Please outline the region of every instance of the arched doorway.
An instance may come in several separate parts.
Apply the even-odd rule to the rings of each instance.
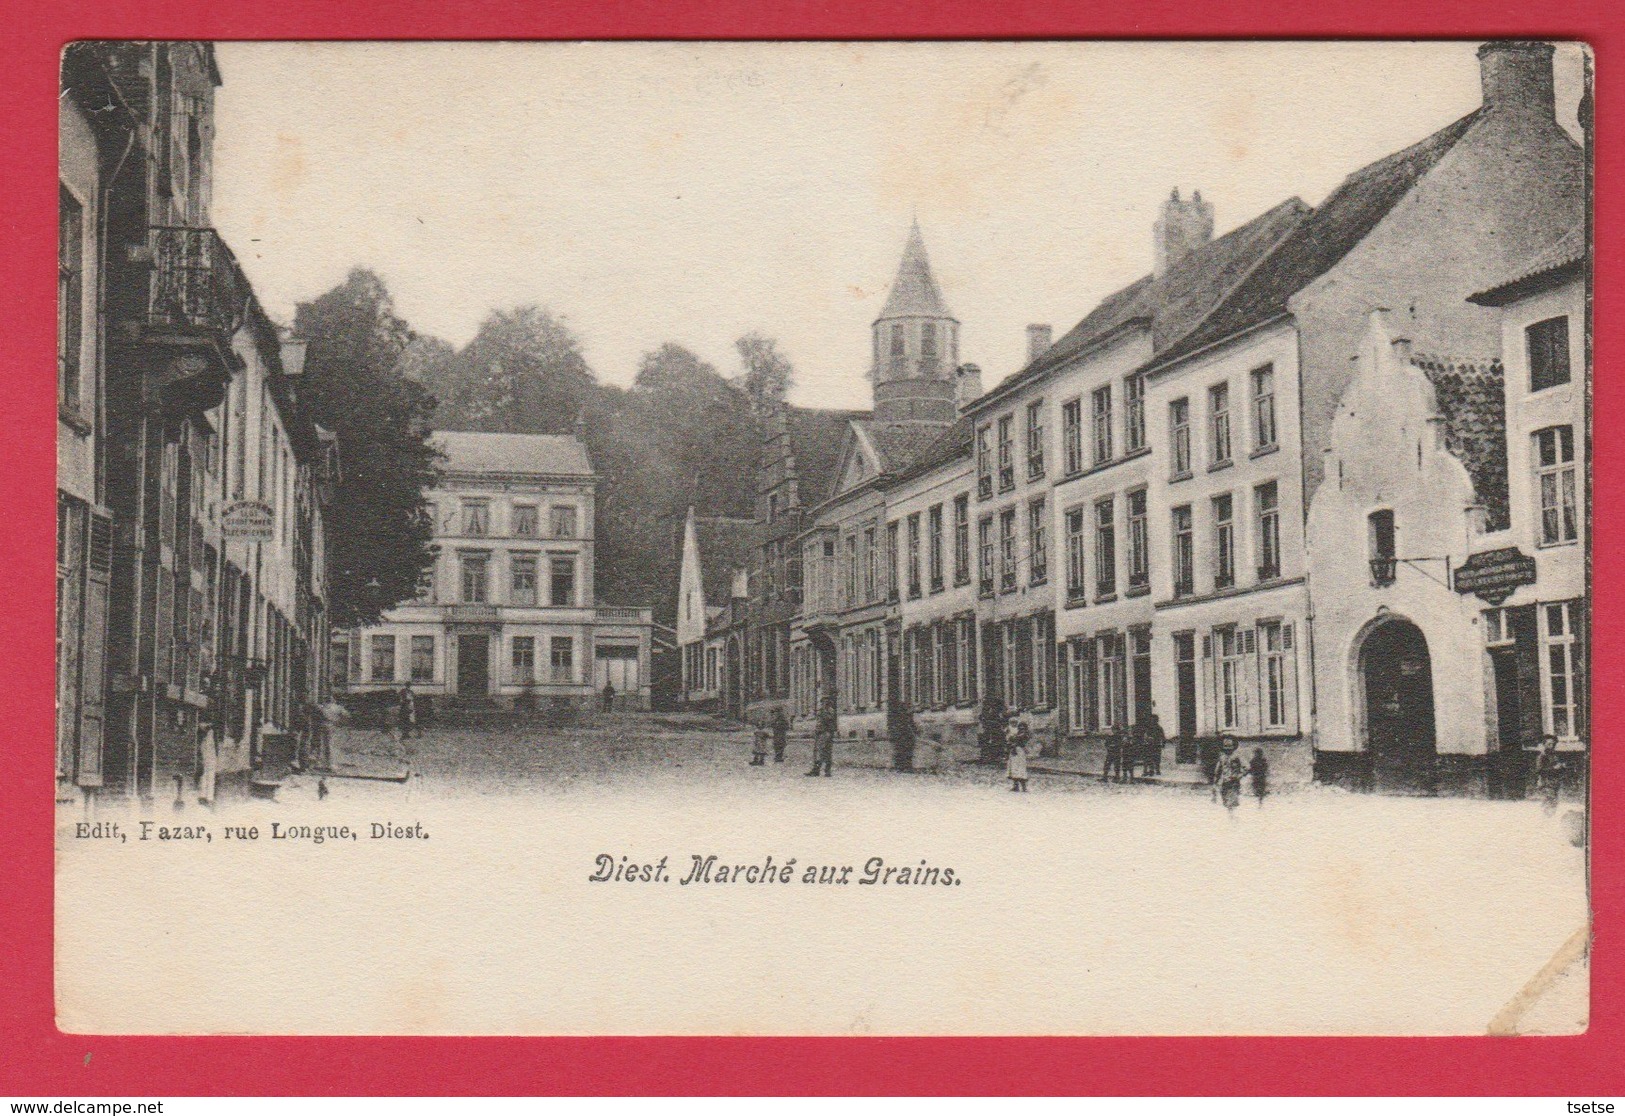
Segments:
[[[1419,628],[1408,620],[1395,617],[1381,622],[1366,635],[1359,654],[1359,673],[1365,716],[1365,746],[1372,759],[1374,789],[1388,793],[1431,794],[1436,790],[1436,743],[1431,662],[1426,640]]]

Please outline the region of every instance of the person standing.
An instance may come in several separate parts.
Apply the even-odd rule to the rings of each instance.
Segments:
[[[1555,812],[1559,797],[1558,761],[1555,735],[1547,733],[1542,735],[1535,758],[1535,780],[1537,791],[1541,798],[1544,811],[1548,814]]]
[[[754,728],[752,735],[753,741],[750,765],[755,766],[765,766],[766,760],[770,730],[766,725],[759,725]]]
[[[782,706],[778,706],[774,712],[772,720],[772,736],[774,763],[784,763],[789,727],[789,722]]]
[[[1121,738],[1114,732],[1110,732],[1105,739],[1105,759],[1103,768],[1102,781],[1108,782],[1121,779],[1123,763]]]
[[[408,681],[403,685],[398,697],[398,718],[401,740],[420,735],[417,725],[415,696]]]
[[[1269,765],[1261,747],[1256,747],[1249,762],[1248,767],[1251,780],[1252,791],[1260,809],[1268,792],[1268,775]]]
[[[602,711],[606,713],[612,712],[615,693],[612,681],[606,680],[604,688],[602,692]]]
[[[1148,714],[1141,729],[1144,745],[1148,775],[1161,776],[1162,758],[1166,743],[1166,736],[1156,712],[1153,708]]]
[[[1246,769],[1238,751],[1237,741],[1232,737],[1226,736],[1221,739],[1220,756],[1215,772],[1215,781],[1219,799],[1232,817],[1240,801],[1241,784]]]
[[[1027,759],[1031,741],[1030,729],[1025,722],[1013,717],[1010,721],[1007,733],[1007,776],[1011,783],[1010,791],[1021,793],[1027,792],[1028,774]]]
[[[820,707],[815,732],[813,766],[805,775],[831,777],[832,769],[834,739],[838,724],[833,696],[826,695]]]

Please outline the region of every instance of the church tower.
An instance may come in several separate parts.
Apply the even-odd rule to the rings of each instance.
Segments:
[[[912,225],[897,275],[883,310],[873,324],[873,366],[874,420],[878,422],[922,421],[951,424],[956,417],[955,372],[958,364],[959,324],[945,304],[930,265],[917,219]]]

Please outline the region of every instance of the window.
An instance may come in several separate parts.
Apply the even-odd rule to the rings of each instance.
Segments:
[[[1036,480],[1043,477],[1045,470],[1043,438],[1044,433],[1042,416],[1043,402],[1038,400],[1028,405],[1026,415],[1027,480]]]
[[[1028,525],[1030,584],[1035,585],[1043,584],[1047,579],[1047,501],[1041,497],[1030,502],[1028,509]]]
[[[463,603],[485,603],[488,595],[488,581],[487,576],[488,556],[481,554],[465,554],[460,556],[461,578],[461,599]]]
[[[371,640],[371,681],[391,683],[395,680],[395,637],[391,635],[372,635]]]
[[[1123,636],[1118,631],[1097,634],[1096,646],[1098,689],[1096,700],[1097,724],[1100,732],[1111,732],[1126,727],[1126,681]]]
[[[991,430],[989,426],[983,425],[977,429],[976,446],[976,457],[978,484],[978,498],[983,499],[990,498],[993,494],[992,458],[990,444]]]
[[[574,670],[573,636],[555,636],[550,638],[550,678],[553,683],[567,684],[575,682]]]
[[[1396,530],[1393,510],[1383,509],[1371,513],[1368,517],[1368,554],[1373,584],[1377,586],[1391,585],[1395,581],[1397,569],[1396,554]]]
[[[944,587],[944,531],[943,508],[940,503],[930,507],[928,514],[928,572],[930,589],[933,593],[941,591]]]
[[[920,549],[920,517],[918,512],[907,516],[906,540],[907,588],[910,599],[921,597],[922,591]]]
[[[516,554],[511,557],[511,580],[510,603],[516,606],[534,607],[537,603],[538,575],[538,560],[536,555],[522,555]]]
[[[1115,525],[1115,501],[1113,497],[1108,497],[1095,503],[1095,549],[1096,597],[1102,598],[1114,595],[1116,590]]]
[[[877,528],[873,525],[865,527],[863,544],[864,560],[864,577],[863,588],[865,601],[873,601],[876,595],[877,571],[880,553],[877,543]]]
[[[1131,453],[1143,449],[1146,444],[1145,401],[1145,379],[1143,374],[1133,374],[1124,380],[1125,408],[1125,451]]]
[[[842,582],[843,591],[842,604],[848,607],[858,602],[858,575],[859,565],[857,551],[857,535],[848,533],[843,539]]]
[[[1111,386],[1107,384],[1091,392],[1092,433],[1092,455],[1094,464],[1103,464],[1111,461],[1113,455],[1112,432],[1112,411]]]
[[[1544,546],[1572,542],[1577,539],[1576,484],[1574,458],[1573,428],[1569,426],[1556,426],[1537,431],[1533,435],[1540,502],[1539,542]]]
[[[1259,623],[1258,636],[1264,711],[1264,727],[1273,729],[1286,728],[1290,722],[1288,683],[1290,666],[1287,656],[1292,647],[1292,626],[1278,621]]]
[[[423,603],[433,603],[436,595],[436,566],[432,563],[420,573],[416,588],[416,601]]]
[[[1035,709],[1048,709],[1052,703],[1052,683],[1055,673],[1055,649],[1054,616],[1052,612],[1044,612],[1033,617],[1032,630],[1033,689],[1032,700]]]
[[[538,508],[534,505],[516,504],[513,508],[512,534],[517,537],[530,538],[536,537],[538,532]]]
[[[1068,721],[1072,732],[1091,732],[1096,730],[1095,698],[1096,694],[1096,676],[1093,639],[1081,637],[1069,641],[1069,667],[1070,673]]]
[[[1186,504],[1172,509],[1172,520],[1173,592],[1176,597],[1191,595],[1194,591],[1194,552],[1191,507]]]
[[[1015,623],[1007,621],[999,625],[1001,658],[1001,671],[1006,709],[1013,712],[1021,708],[1020,676],[1018,668],[1018,643]]]
[[[1213,573],[1215,589],[1233,586],[1235,579],[1235,543],[1233,513],[1233,500],[1231,494],[1223,494],[1212,498],[1211,504],[1213,539]]]
[[[1171,476],[1175,479],[1190,475],[1191,470],[1191,440],[1189,424],[1189,402],[1186,397],[1171,401],[1170,409]]]
[[[958,652],[957,656],[958,678],[957,690],[958,700],[962,703],[974,702],[977,697],[977,686],[975,640],[975,621],[973,617],[962,617],[957,621],[958,633]]]
[[[938,355],[937,334],[934,323],[927,322],[922,324],[922,342],[921,349],[923,360],[934,363]]]
[[[1281,562],[1278,493],[1277,482],[1271,481],[1254,487],[1254,500],[1256,520],[1258,566],[1257,575],[1260,581],[1275,579],[1281,575]]]
[[[1266,365],[1251,372],[1253,435],[1255,451],[1274,447],[1276,443],[1276,423],[1272,366]]]
[[[898,597],[898,581],[897,570],[899,525],[897,521],[892,521],[887,524],[885,562],[886,595],[888,601],[896,601]]]
[[[999,419],[997,425],[998,455],[998,475],[1000,492],[1014,488],[1015,474],[1013,460],[1013,416],[1006,415]]]
[[[64,188],[59,188],[59,262],[57,322],[59,404],[75,412],[80,408],[84,289],[83,270],[83,244],[84,222],[83,210],[77,199]]]
[[[993,521],[991,515],[980,519],[978,525],[978,536],[980,557],[979,584],[980,594],[991,595],[995,588],[995,574],[994,547],[992,527]]]
[[[1149,538],[1147,514],[1147,491],[1143,487],[1127,494],[1127,515],[1129,542],[1129,559],[1128,580],[1130,588],[1144,587],[1149,583]]]
[[[519,685],[529,685],[535,681],[535,636],[513,636],[511,646],[511,683]]]
[[[1231,458],[1229,403],[1228,383],[1220,383],[1209,388],[1209,467],[1230,463]]]
[[[1083,465],[1083,459],[1081,439],[1081,400],[1074,399],[1065,403],[1062,408],[1063,434],[1063,451],[1065,472],[1069,475],[1081,472]]]
[[[1579,662],[1573,612],[1578,602],[1559,602],[1539,606],[1542,616],[1541,633],[1545,651],[1543,664],[1545,677],[1547,716],[1547,730],[1561,739],[1572,739],[1578,735],[1577,719],[1576,668]]]
[[[1000,513],[1000,560],[999,583],[1001,593],[1016,589],[1017,577],[1016,512],[1014,508],[1008,508]]]
[[[890,343],[890,354],[893,359],[901,359],[905,354],[905,341],[904,328],[901,323],[894,323],[891,328]]]
[[[1568,317],[1556,317],[1532,324],[1524,331],[1530,375],[1530,392],[1537,392],[1553,386],[1569,383],[1571,379]]]
[[[1086,598],[1085,586],[1086,568],[1085,511],[1081,508],[1073,508],[1066,513],[1067,551],[1067,578],[1066,587],[1068,604],[1083,604]]]
[[[573,506],[555,506],[550,509],[550,519],[551,537],[558,539],[571,539],[577,537],[577,509]]]
[[[1243,694],[1245,693],[1244,656],[1251,650],[1252,632],[1229,627],[1216,630],[1213,637],[1218,650],[1217,681],[1217,727],[1222,730],[1234,730],[1241,727]]]
[[[576,559],[572,556],[555,556],[550,559],[550,604],[555,607],[570,607],[576,603]]]
[[[970,580],[970,544],[969,497],[968,493],[956,497],[954,501],[954,585],[968,584]]]
[[[468,537],[483,537],[489,534],[489,504],[485,501],[465,501],[463,505],[463,534]]]

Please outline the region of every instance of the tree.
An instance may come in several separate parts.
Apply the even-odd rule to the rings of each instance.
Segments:
[[[375,273],[356,267],[338,287],[296,308],[295,332],[310,342],[300,396],[318,423],[337,434],[341,476],[325,520],[328,558],[329,612],[336,627],[376,624],[384,611],[413,596],[432,559],[432,529],[423,492],[435,483],[437,454],[428,438],[436,400],[418,383],[404,376],[401,362],[413,337],[408,326],[395,312],[386,286]]]
[[[440,420],[442,427],[493,432],[532,433],[559,433],[571,430],[597,386],[575,336],[561,318],[534,304],[493,312],[448,368],[439,369],[451,390],[442,396],[445,406]]]
[[[743,366],[742,378],[744,390],[759,411],[765,404],[784,402],[793,384],[793,369],[789,359],[778,351],[776,341],[757,331],[752,331],[735,340],[735,345]]]

